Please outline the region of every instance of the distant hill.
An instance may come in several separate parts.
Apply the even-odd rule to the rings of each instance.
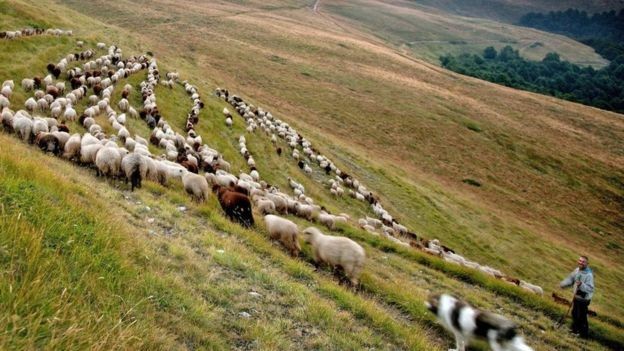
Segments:
[[[574,8],[590,12],[601,12],[611,10],[618,10],[624,8],[624,0],[608,0],[586,1],[581,0],[559,1],[547,0],[549,1],[525,0],[520,1],[506,0],[408,0],[408,2],[423,5],[430,6],[454,14],[464,16],[493,19],[509,23],[515,23],[523,15],[529,12],[543,12],[563,10],[570,8]]]

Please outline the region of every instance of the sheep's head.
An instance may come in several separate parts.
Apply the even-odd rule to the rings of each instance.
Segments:
[[[180,179],[185,175],[183,174],[187,173],[186,169],[178,168],[176,168],[173,173],[173,176]]]
[[[310,242],[313,236],[317,233],[317,229],[313,227],[307,227],[303,232],[303,237],[305,242],[308,243]]]
[[[438,310],[440,299],[440,295],[438,294],[432,294],[425,303],[425,305],[429,311],[430,311],[436,315],[438,314]]]

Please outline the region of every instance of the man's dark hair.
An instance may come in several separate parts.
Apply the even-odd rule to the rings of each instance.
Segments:
[[[589,258],[587,256],[583,255],[580,256],[580,257],[585,259],[586,262],[589,262]]]

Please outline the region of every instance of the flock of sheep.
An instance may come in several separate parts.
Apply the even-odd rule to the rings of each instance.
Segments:
[[[60,36],[73,36],[73,30],[66,30],[50,28],[46,29],[38,28],[24,28],[24,29],[12,31],[0,31],[0,39],[5,39],[10,40],[19,38],[23,36],[45,35]]]
[[[378,197],[370,191],[358,180],[342,171],[326,156],[320,153],[313,145],[291,126],[279,119],[274,118],[270,112],[246,102],[237,95],[231,95],[228,89],[216,88],[215,94],[226,101],[244,118],[247,132],[252,133],[259,129],[270,139],[279,155],[283,152],[282,148],[277,146],[278,140],[282,139],[291,149],[291,157],[306,174],[314,172],[310,165],[317,165],[329,178],[325,183],[333,196],[343,196],[346,187],[349,195],[357,200],[369,203],[372,211],[378,218],[368,217],[358,219],[359,227],[376,236],[380,235],[397,244],[407,247],[413,247],[441,258],[448,262],[471,268],[518,286],[532,293],[543,294],[543,288],[520,279],[507,276],[497,269],[467,259],[440,243],[437,239],[427,240],[409,230],[395,219],[383,208]],[[336,222],[346,222],[350,219],[347,214],[331,215],[319,206],[315,205],[313,200],[305,195],[305,188],[299,183],[288,177],[294,196],[291,200],[285,195],[285,202],[280,199],[266,199],[266,197],[257,197],[257,204],[263,212],[266,208],[273,209],[277,203],[277,212],[294,214],[308,220],[315,220],[333,230]],[[248,160],[248,164],[254,172],[255,161],[246,146],[245,137],[241,136],[239,140],[240,153]],[[232,113],[224,107],[225,124],[229,127],[233,125]]]
[[[160,73],[156,60],[143,55],[124,58],[121,48],[97,42],[96,49],[69,54],[56,63],[47,64],[48,75],[23,78],[22,89],[33,94],[16,113],[11,108],[11,95],[16,86],[12,80],[3,82],[0,92],[1,123],[5,131],[14,133],[26,142],[34,143],[43,150],[95,169],[99,176],[125,179],[134,191],[145,179],[165,185],[172,181],[180,181],[184,189],[195,201],[203,202],[214,192],[227,217],[248,227],[255,225],[252,208],[264,216],[264,222],[270,237],[281,242],[294,257],[301,251],[297,224],[281,216],[291,214],[334,230],[338,222],[348,223],[350,216],[344,213],[336,215],[330,213],[307,195],[304,185],[288,177],[292,196],[261,179],[254,157],[248,149],[244,134],[238,137],[239,150],[249,167],[249,173],[232,174],[230,165],[217,150],[204,143],[202,138],[195,130],[203,104],[196,87],[186,81],[180,82],[177,72]],[[239,97],[219,88],[215,92],[217,96],[226,100],[245,121],[248,134],[261,129],[275,146],[279,155],[282,151],[277,139],[282,139],[291,149],[290,155],[305,174],[311,174],[316,166],[329,178],[325,183],[333,196],[349,195],[359,201],[368,203],[377,218],[368,217],[359,219],[359,226],[374,235],[381,235],[403,246],[413,246],[451,262],[478,269],[493,276],[504,279],[534,292],[541,293],[541,288],[520,280],[506,277],[498,270],[467,260],[434,240],[424,240],[403,226],[383,208],[378,197],[356,179],[341,170],[298,132],[285,122],[273,117],[271,113],[246,102]],[[318,228],[310,227],[303,231],[303,239],[311,245],[315,261],[342,268],[350,283],[357,284],[365,259],[364,249],[351,239],[325,235]],[[181,85],[189,95],[192,103],[184,128],[186,135],[179,134],[162,116],[158,108],[155,89],[158,84],[170,88]],[[116,110],[111,102],[116,86],[124,79],[143,70],[147,70],[146,79],[140,83],[141,108],[134,108],[128,99],[135,89],[127,83],[122,89]],[[130,133],[127,124],[129,119],[142,119],[152,131],[148,139]],[[57,35],[71,35],[71,31],[53,30],[14,31],[5,33],[4,38],[15,39],[18,32],[22,35],[48,34]],[[78,121],[87,132],[70,134],[67,121]],[[226,107],[223,111],[226,125],[231,127],[235,120]],[[85,99],[87,107],[80,114],[77,110],[78,104]],[[151,154],[150,145],[159,150],[160,155]],[[104,127],[97,122],[103,118],[110,126]],[[84,42],[78,42],[81,49]]]

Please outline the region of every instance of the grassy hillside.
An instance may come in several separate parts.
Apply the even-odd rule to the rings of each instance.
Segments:
[[[541,60],[548,52],[557,52],[567,60],[580,65],[589,65],[599,68],[604,66],[607,62],[594,52],[592,48],[565,37],[489,20],[484,14],[475,18],[461,17],[444,11],[436,10],[426,6],[416,5],[411,2],[396,1],[361,0],[348,2],[336,1],[323,1],[321,8],[323,14],[340,16],[335,18],[335,22],[347,22],[385,41],[393,44],[402,51],[439,65],[439,57],[446,54],[481,53],[486,46],[493,46],[499,49],[510,44],[525,57],[532,60]],[[493,8],[484,5],[483,8]]]
[[[591,322],[596,340],[586,344],[550,327],[564,309],[503,283],[370,236],[348,224],[333,233],[352,237],[364,246],[369,258],[358,294],[341,286],[328,270],[314,269],[308,247],[300,259],[289,258],[281,248],[267,240],[261,222],[252,232],[225,221],[214,197],[206,205],[193,205],[177,183],[166,188],[150,183],[133,194],[122,184],[95,178],[94,172],[45,155],[7,135],[0,138],[0,194],[6,207],[2,217],[9,234],[0,236],[7,257],[2,270],[13,273],[23,289],[13,294],[18,283],[2,285],[1,298],[16,309],[1,314],[0,319],[29,321],[25,327],[8,326],[0,341],[4,348],[94,348],[203,349],[443,349],[452,338],[437,327],[421,302],[430,291],[452,291],[479,306],[512,316],[535,349],[604,349],[622,344],[622,253],[621,222],[623,127],[620,116],[568,103],[503,88],[458,76],[399,54],[352,27],[327,29],[333,19],[312,14],[309,2],[259,2],[242,5],[155,2],[149,9],[130,2],[91,2],[75,7],[92,18],[52,3],[45,17],[31,4],[3,1],[7,29],[34,22],[74,29],[76,39],[119,43],[127,54],[153,51],[164,71],[176,69],[200,89],[208,107],[201,112],[198,131],[233,164],[234,173],[245,168],[234,141],[243,131],[242,119],[236,117],[234,130],[225,129],[220,112],[226,104],[207,94],[217,85],[226,86],[293,124],[339,164],[380,195],[385,206],[411,228],[429,238],[437,237],[468,257],[542,285],[547,293],[571,267],[580,247],[589,252],[601,287],[593,305],[602,317]],[[0,81],[44,72],[46,63],[76,49],[72,39],[39,37],[0,43],[6,49],[0,52]],[[248,135],[249,149],[256,155],[260,172],[271,183],[286,187],[285,175],[294,175],[319,202],[336,212],[346,211],[356,218],[370,211],[350,200],[335,200],[316,180],[307,178],[288,157],[277,157],[265,137]],[[191,103],[179,85],[172,91],[156,88],[164,116],[180,131]],[[11,263],[31,252],[36,242],[44,242],[40,254],[14,269]],[[76,263],[98,255],[98,241],[107,260],[94,260],[92,270]],[[49,307],[23,303],[27,291],[42,291],[34,300]],[[60,326],[52,324],[59,305],[67,317]],[[12,102],[20,107],[26,96],[19,87]],[[483,185],[476,189],[461,181],[470,177]],[[65,286],[80,286],[73,295],[62,294]],[[132,132],[146,132],[139,123],[131,124]],[[135,87],[142,77],[128,79]],[[297,220],[302,229],[311,223]],[[187,30],[176,32],[182,22]]]

